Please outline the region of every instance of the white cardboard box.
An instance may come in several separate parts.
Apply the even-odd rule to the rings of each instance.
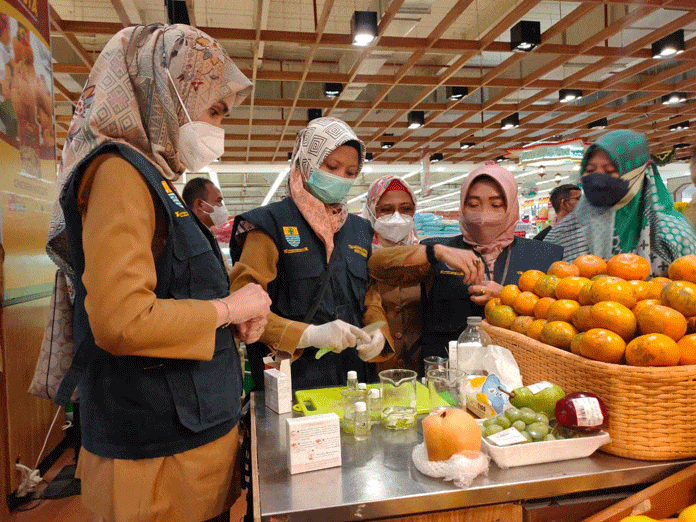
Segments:
[[[342,465],[341,452],[341,441],[339,417],[334,412],[303,417],[299,417],[286,419],[286,430],[288,449],[288,468],[291,474],[334,467]]]
[[[290,376],[276,369],[275,368],[264,370],[265,405],[278,414],[288,413],[292,411],[292,395],[291,380]]]

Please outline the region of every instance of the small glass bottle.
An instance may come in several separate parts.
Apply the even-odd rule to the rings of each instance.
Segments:
[[[367,411],[366,403],[362,401],[355,402],[354,421],[354,436],[355,440],[362,441],[367,439],[370,434],[370,424],[369,415]]]
[[[467,319],[467,327],[458,338],[457,345],[457,370],[464,371],[470,375],[485,375],[486,373],[481,366],[486,347],[490,344],[490,338],[486,332],[481,328],[482,318],[478,316],[469,316]]]
[[[367,395],[367,384],[365,383],[360,382],[358,383],[357,384],[357,389],[365,391]]]
[[[368,409],[371,422],[379,422],[381,419],[381,412],[382,408],[381,403],[381,390],[378,388],[373,388],[369,390],[368,401]]]
[[[346,387],[349,389],[357,389],[358,380],[356,371],[351,370],[347,372],[347,382]]]

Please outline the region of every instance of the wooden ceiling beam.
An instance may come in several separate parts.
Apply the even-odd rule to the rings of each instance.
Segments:
[[[82,45],[73,33],[72,31],[65,29],[65,22],[60,17],[53,7],[49,5],[50,12],[51,24],[55,31],[62,36],[73,50],[87,67],[91,68],[95,63],[87,51]]]

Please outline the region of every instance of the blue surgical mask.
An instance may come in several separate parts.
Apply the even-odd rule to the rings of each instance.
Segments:
[[[583,192],[589,203],[596,207],[608,208],[613,206],[619,202],[628,193],[629,187],[628,181],[620,178],[615,178],[604,173],[594,172],[581,178]]]
[[[331,204],[340,203],[350,190],[354,183],[354,179],[345,178],[328,173],[320,169],[312,168],[307,183],[308,191],[321,201],[327,204]]]

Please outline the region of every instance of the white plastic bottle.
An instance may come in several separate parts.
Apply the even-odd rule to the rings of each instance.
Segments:
[[[357,384],[357,389],[365,391],[367,395],[367,384],[365,383],[360,382],[358,383]]]
[[[485,350],[490,342],[490,338],[486,332],[481,328],[482,318],[478,316],[469,316],[467,319],[467,327],[458,338],[457,345],[457,369],[464,371],[470,375],[482,375],[486,374],[481,365]]]
[[[370,425],[369,414],[367,411],[366,403],[362,401],[355,402],[354,421],[354,436],[355,440],[362,441],[367,439],[370,434]]]
[[[373,388],[369,390],[368,401],[368,410],[371,423],[372,422],[379,422],[381,418],[381,412],[382,408],[381,403],[381,390],[378,388]]]
[[[347,383],[346,387],[349,389],[357,389],[358,382],[357,373],[357,372],[352,370],[347,372]]]

